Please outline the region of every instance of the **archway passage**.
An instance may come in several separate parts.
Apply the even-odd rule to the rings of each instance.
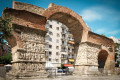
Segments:
[[[98,55],[98,64],[99,66],[98,67],[99,71],[103,71],[105,68],[108,55],[108,52],[104,50],[101,50]]]
[[[78,15],[78,14],[71,10],[65,7],[59,6],[56,5],[56,6],[49,7],[48,9],[44,11],[42,15],[46,17],[48,21],[49,20],[55,20],[60,22],[66,25],[70,30],[73,35],[74,39],[75,39],[75,43],[80,43],[83,38],[83,37],[83,35],[86,35],[85,37],[87,38],[87,35],[87,34],[84,33],[85,30],[87,32],[88,31],[88,27],[87,29],[86,25],[82,19],[81,16]],[[85,38],[83,39],[85,40],[87,40]]]

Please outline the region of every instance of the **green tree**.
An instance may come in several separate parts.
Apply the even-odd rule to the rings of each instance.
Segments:
[[[119,61],[117,61],[118,57],[117,58],[118,54],[118,50],[119,44],[118,43],[114,43],[115,55],[115,61],[117,62],[116,67],[120,66],[119,65]]]
[[[3,56],[0,56],[0,64],[11,64],[12,56],[12,54],[10,53]]]
[[[4,16],[0,17],[0,44],[4,44],[4,39],[6,39],[10,37],[12,35],[10,34],[12,30],[11,18],[10,17],[6,17],[6,15],[2,15]]]
[[[100,35],[105,37],[107,37],[103,34]]]

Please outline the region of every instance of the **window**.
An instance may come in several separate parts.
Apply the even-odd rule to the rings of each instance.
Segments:
[[[57,62],[60,60],[56,59],[56,63]]]
[[[49,61],[51,61],[51,58],[49,58]]]
[[[59,46],[56,46],[56,49],[59,49]]]
[[[56,43],[59,43],[59,40],[57,38]]]
[[[70,51],[70,48],[67,49]]]
[[[66,37],[64,33],[62,36],[64,39]]]
[[[49,51],[49,55],[52,55],[52,53],[53,52]]]
[[[60,37],[59,33],[57,33],[57,37]]]
[[[49,41],[52,41],[52,38],[49,38]]]
[[[56,30],[59,30],[59,27],[56,27]]]
[[[72,52],[74,52],[74,49],[72,49]]]
[[[62,29],[63,34],[64,33],[64,29]]]
[[[49,33],[50,35],[54,35],[53,34],[50,30]]]
[[[52,48],[52,45],[49,45],[49,48]]]
[[[66,48],[64,47],[62,47],[61,50],[62,52],[66,52]]]
[[[59,55],[59,52],[56,52],[56,55]]]
[[[50,25],[50,28],[52,28],[52,25]]]
[[[64,41],[62,41],[62,44],[64,44]]]

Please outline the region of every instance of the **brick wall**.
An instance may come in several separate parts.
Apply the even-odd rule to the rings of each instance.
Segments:
[[[88,38],[87,36],[88,41],[94,43],[105,46],[106,47],[111,47],[109,46],[113,47],[114,45],[114,44],[113,40],[103,36],[97,34],[92,32],[88,32]]]
[[[13,9],[21,10],[25,10],[30,12],[38,14],[42,14],[43,13],[45,9],[37,6],[25,3],[24,3],[13,1]]]
[[[37,28],[35,29],[45,30],[45,28],[46,18],[43,16],[32,13],[24,10],[17,10],[9,8],[6,8],[3,13],[7,14],[9,14],[7,15],[12,17],[12,23],[15,24],[21,25],[26,27]]]

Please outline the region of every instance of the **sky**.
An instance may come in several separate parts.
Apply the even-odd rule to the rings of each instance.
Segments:
[[[114,36],[116,38],[120,38],[120,0],[14,0],[15,1],[16,1],[32,4],[46,9],[51,2],[56,4],[62,6],[69,8],[74,11],[81,16],[82,16],[82,18],[85,22],[90,28],[92,32],[94,32],[98,34],[103,34],[108,37]],[[12,2],[13,0],[0,0],[0,17],[2,13],[2,12],[5,7],[7,7],[11,8],[12,6]]]

